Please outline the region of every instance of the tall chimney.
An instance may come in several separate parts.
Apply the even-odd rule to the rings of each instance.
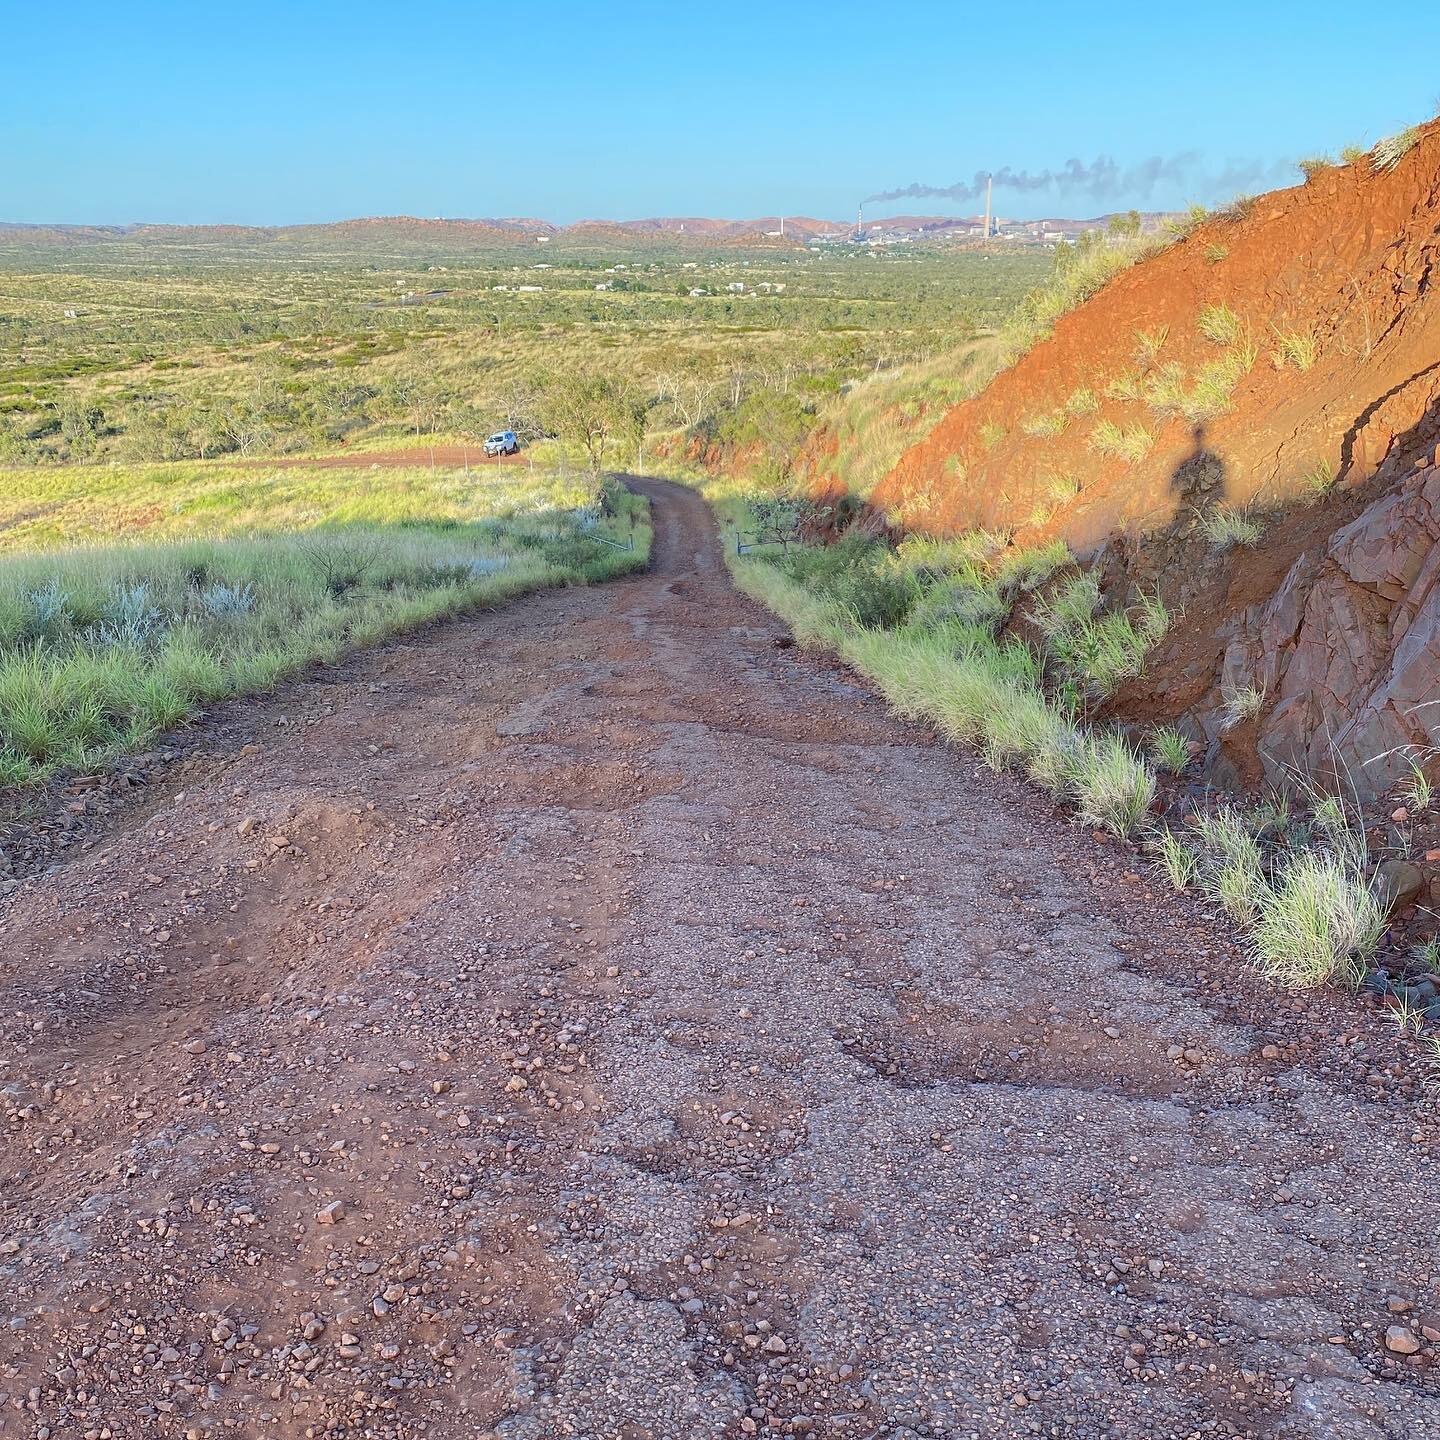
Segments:
[[[989,238],[991,234],[992,216],[992,200],[993,176],[987,175],[987,182],[984,227],[983,231],[985,238]]]
[[[780,235],[783,239],[785,232],[785,217],[781,215],[779,223]]]
[[[859,240],[863,234],[863,203],[857,207],[856,239]]]

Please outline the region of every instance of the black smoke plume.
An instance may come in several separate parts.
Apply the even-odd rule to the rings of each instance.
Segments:
[[[1154,156],[1125,167],[1107,156],[1087,162],[1072,158],[1059,168],[1031,171],[1003,167],[992,172],[978,171],[973,178],[942,187],[918,183],[865,196],[865,204],[908,198],[935,198],[970,203],[984,195],[987,179],[992,179],[996,191],[1018,193],[1051,192],[1057,194],[1082,194],[1098,202],[1144,199],[1161,183],[1202,185],[1207,193],[1248,184],[1277,183],[1292,166],[1287,162],[1230,161],[1217,176],[1200,177],[1200,154],[1191,150],[1171,156]]]

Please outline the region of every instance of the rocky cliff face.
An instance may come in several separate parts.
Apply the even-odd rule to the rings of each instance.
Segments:
[[[1395,489],[1377,499],[1319,550],[1300,553],[1271,597],[1233,616],[1223,627],[1227,638],[1220,674],[1220,694],[1258,683],[1269,699],[1256,734],[1256,751],[1272,781],[1296,772],[1328,775],[1337,771],[1363,795],[1382,792],[1408,773],[1410,758],[1424,756],[1440,726],[1440,468],[1430,462],[1414,469]],[[1194,717],[1209,744],[1211,764],[1221,765],[1225,719],[1222,705],[1211,704]]]

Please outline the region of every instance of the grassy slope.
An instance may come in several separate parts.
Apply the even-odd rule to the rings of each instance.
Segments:
[[[645,564],[650,535],[647,503],[625,492],[609,496],[613,515],[597,512],[598,486],[514,469],[481,477],[424,470],[308,471],[270,477],[225,466],[181,465],[127,469],[0,472],[6,497],[0,510],[0,784],[33,781],[59,769],[98,769],[184,720],[205,702],[267,688],[286,675],[407,629],[546,585],[601,580]]]

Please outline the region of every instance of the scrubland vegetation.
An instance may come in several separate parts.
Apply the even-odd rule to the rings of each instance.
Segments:
[[[974,745],[989,765],[1016,768],[1070,806],[1079,821],[1147,846],[1177,887],[1196,890],[1223,908],[1246,932],[1257,967],[1279,984],[1302,987],[1359,979],[1386,926],[1362,823],[1330,818],[1317,794],[1302,820],[1276,827],[1273,816],[1197,808],[1192,823],[1173,829],[1157,821],[1163,775],[1184,776],[1196,757],[1187,735],[1169,725],[1139,734],[1094,725],[1098,705],[1122,683],[1143,675],[1148,655],[1175,619],[1161,592],[1105,599],[1097,574],[1077,564],[1062,542],[1017,546],[1009,534],[977,532],[941,540],[909,536],[897,544],[845,525],[880,475],[941,416],[927,407],[942,377],[962,398],[1048,329],[1061,313],[1152,248],[1137,236],[1112,237],[1061,254],[1051,280],[1028,299],[994,339],[949,363],[887,376],[828,401],[820,412],[837,445],[816,463],[845,487],[822,520],[842,537],[826,545],[806,545],[806,503],[785,466],[750,466],[705,482],[731,536],[756,534],[754,496],[768,494],[769,537],[785,532],[773,512],[792,507],[785,545],[730,558],[740,587],[785,617],[803,643],[832,649],[875,684],[898,713],[933,724],[945,738]],[[1216,304],[1197,312],[1194,328],[1220,353],[1189,375],[1166,359],[1166,327],[1136,333],[1134,370],[1108,382],[1162,420],[1174,414],[1196,423],[1224,412],[1234,388],[1261,352],[1245,316]],[[1099,456],[1138,462],[1155,442],[1149,425],[1091,423],[1088,446]],[[1200,532],[1217,548],[1256,544],[1263,530],[1255,516],[1222,503],[1200,514]],[[1095,389],[1081,386],[1057,409],[1025,418],[1025,434],[1055,435],[1096,412]],[[1314,360],[1313,340],[1303,331],[1275,332],[1275,366],[1305,370]],[[1227,724],[1241,725],[1264,707],[1264,689],[1244,685],[1224,697]],[[1049,492],[1058,505],[1082,488],[1074,475],[1054,476]],[[923,523],[923,498],[891,522]],[[862,437],[880,441],[875,468],[863,453]],[[1042,526],[1051,512],[1042,502],[1030,522]],[[979,434],[982,446],[1005,438]]]
[[[803,642],[833,649],[876,684],[899,713],[931,722],[950,740],[975,743],[996,768],[1015,765],[1076,808],[1083,820],[1122,837],[1143,826],[1155,794],[1155,778],[1140,755],[1117,733],[1094,733],[1084,725],[1085,710],[1124,673],[1137,673],[1149,646],[1162,635],[1169,616],[1153,597],[1142,597],[1135,616],[1120,612],[1097,617],[1100,593],[1092,575],[1078,569],[1064,544],[1017,550],[1004,536],[976,532],[947,542],[910,538],[893,550],[884,542],[853,530],[833,546],[797,546],[731,562],[740,587],[784,616]],[[748,533],[750,518],[742,491],[713,492],[730,535]],[[1013,614],[1028,606],[1049,641],[1035,648],[1000,631]]]
[[[590,255],[536,250],[443,257],[295,255],[259,262],[244,247],[129,246],[7,247],[0,233],[0,465],[254,457],[425,442],[432,438],[476,439],[504,425],[533,438],[566,432],[566,393],[599,376],[621,391],[631,414],[624,440],[632,455],[645,436],[685,429],[725,441],[746,426],[745,403],[806,415],[846,384],[900,363],[945,359],[966,336],[999,324],[1050,263],[1044,254],[978,255],[962,251],[903,255],[781,253],[674,255],[640,247]]]
[[[0,491],[0,783],[104,765],[215,699],[264,687],[301,667],[437,617],[547,583],[604,578],[643,562],[647,536],[641,502],[598,481],[606,466],[640,464],[650,440],[757,454],[783,476],[825,400],[861,380],[882,387],[887,368],[909,361],[934,373],[937,414],[957,396],[965,366],[952,358],[957,339],[999,322],[1048,262],[1033,255],[670,254],[643,244],[636,251],[469,255],[430,264],[416,256],[306,254],[258,262],[240,247],[105,244],[60,249],[0,247],[0,465],[8,465]],[[504,425],[530,441],[531,465],[464,474],[423,465],[431,444],[479,438]],[[415,469],[286,469],[284,456],[414,447]]]

